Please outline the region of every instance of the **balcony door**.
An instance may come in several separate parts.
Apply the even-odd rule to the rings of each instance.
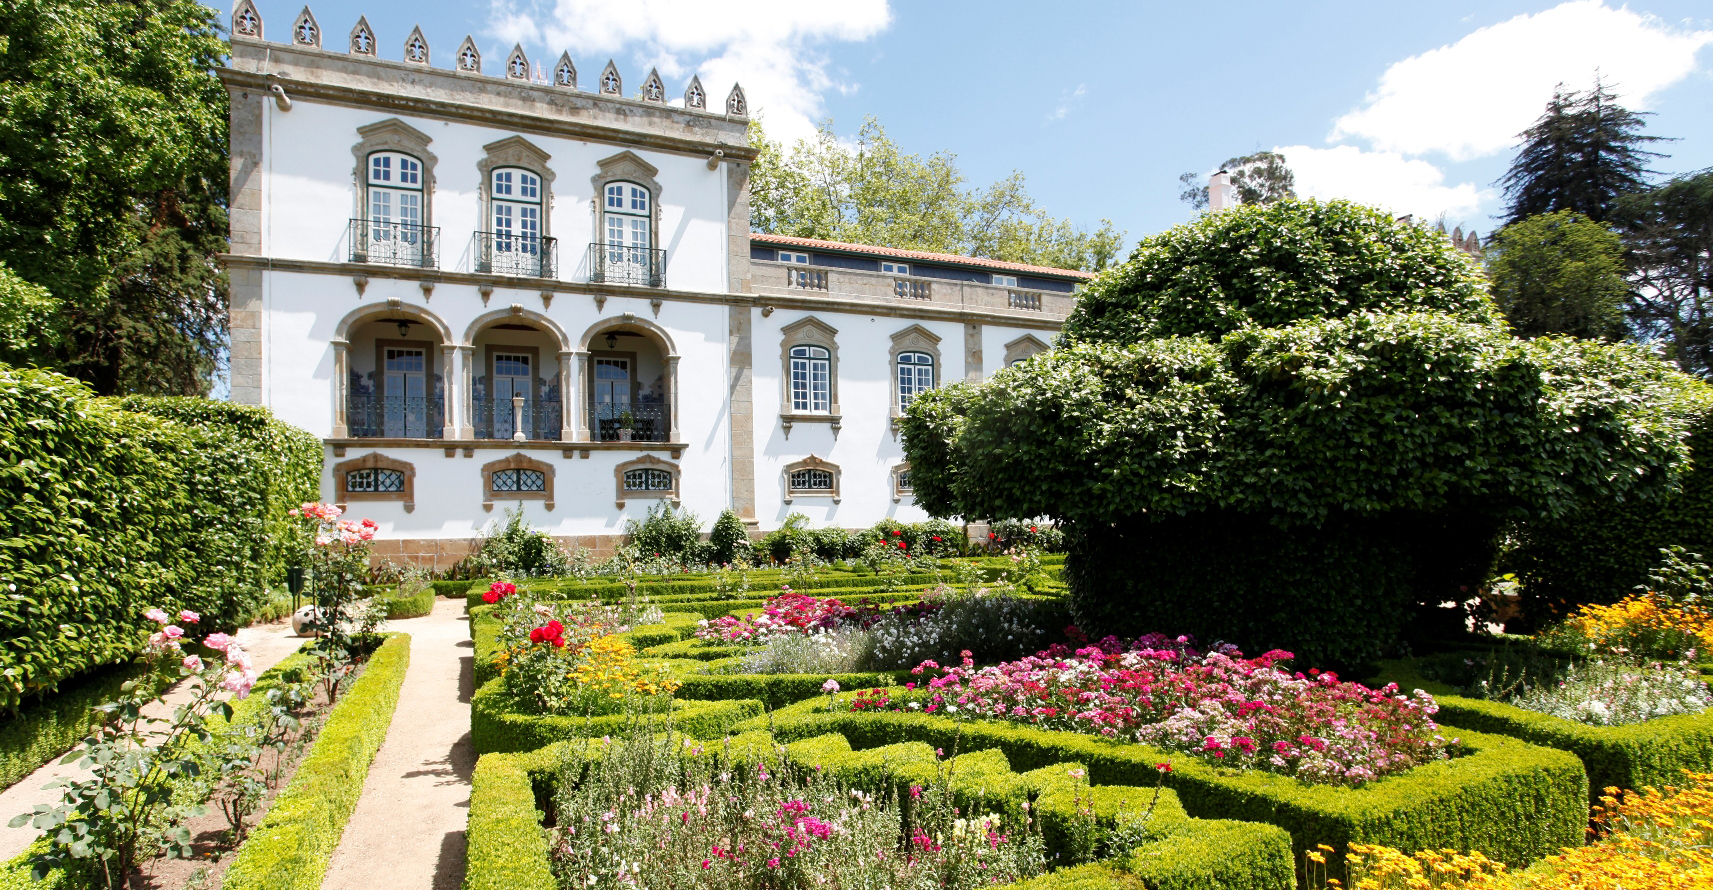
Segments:
[[[497,353],[493,353],[493,384],[491,390],[493,399],[494,437],[500,439],[511,438],[518,430],[514,422],[513,395],[523,396],[523,431],[526,438],[534,438],[532,402],[533,383],[532,356],[526,353]]]
[[[620,182],[607,185],[604,218],[604,237],[606,249],[606,280],[639,284],[654,284],[651,274],[652,256],[652,197],[649,191],[637,184]]]
[[[384,351],[383,397],[384,401],[383,421],[384,435],[390,438],[424,438],[428,433],[427,362],[426,349],[387,347]]]
[[[597,429],[604,434],[611,433],[621,427],[626,414],[631,413],[633,369],[634,361],[628,358],[595,358],[593,397]],[[603,435],[603,439],[617,438],[616,434],[609,436]]]

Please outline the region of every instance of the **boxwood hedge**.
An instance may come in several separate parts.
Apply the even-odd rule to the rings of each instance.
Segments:
[[[143,638],[140,613],[151,605],[202,612],[204,629],[233,628],[266,599],[265,586],[277,578],[284,555],[281,524],[288,506],[316,496],[323,452],[319,439],[274,420],[266,410],[187,399],[100,400],[74,380],[47,372],[0,367],[0,541],[0,581],[8,595],[0,599],[0,710],[16,710],[29,695],[50,692],[62,681],[129,658]]]
[[[1167,781],[1192,816],[1265,822],[1289,831],[1297,854],[1323,843],[1342,851],[1350,842],[1387,845],[1407,850],[1448,848],[1477,851],[1516,867],[1580,843],[1587,818],[1588,782],[1579,760],[1567,753],[1496,735],[1460,731],[1466,754],[1355,788],[1320,786],[1269,773],[1216,768],[1198,759],[1146,746],[1073,733],[1048,731],[1017,725],[904,712],[828,712],[823,701],[810,700],[772,712],[765,721],[753,720],[739,729],[768,727],[781,739],[802,739],[837,731],[861,749],[905,741],[922,741],[947,750],[998,747],[1019,770],[1066,761],[1086,762],[1094,784],[1149,785],[1159,761],[1174,764]],[[1338,877],[1342,860],[1331,863]]]

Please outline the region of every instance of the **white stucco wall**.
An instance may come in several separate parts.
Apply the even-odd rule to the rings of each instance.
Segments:
[[[342,262],[349,258],[348,225],[360,208],[353,147],[362,140],[356,128],[396,117],[432,138],[428,148],[436,158],[429,224],[440,228],[440,266],[448,271],[472,271],[472,234],[490,228],[480,217],[481,174],[476,164],[487,155],[481,146],[518,134],[493,128],[298,101],[288,113],[266,104],[262,231],[263,254],[279,258]],[[727,279],[725,173],[708,170],[702,158],[629,148],[658,170],[660,217],[655,246],[666,250],[668,286],[682,290],[724,291]],[[551,156],[547,166],[552,170],[549,234],[557,239],[561,277],[578,281],[587,280],[587,249],[594,233],[593,183],[598,162],[628,149],[620,146],[524,133],[526,139]]]

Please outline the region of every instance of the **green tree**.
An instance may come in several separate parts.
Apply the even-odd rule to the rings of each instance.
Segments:
[[[1230,158],[1221,165],[1220,169],[1230,174],[1233,194],[1239,204],[1263,204],[1296,197],[1294,190],[1294,174],[1289,168],[1284,156],[1275,152],[1261,151],[1250,155]],[[1197,210],[1205,209],[1209,204],[1209,190],[1203,174],[1187,172],[1180,175],[1179,181],[1186,188],[1179,197]]]
[[[1124,238],[1107,219],[1093,233],[1050,215],[1035,204],[1019,171],[983,189],[970,189],[952,154],[943,151],[926,157],[902,151],[875,118],[868,117],[851,147],[840,142],[830,120],[822,124],[813,139],[799,141],[789,152],[768,138],[759,119],[750,124],[750,140],[760,153],[751,170],[751,227],[758,232],[963,255],[1047,266],[1097,271],[1114,262]]]
[[[62,334],[58,329],[61,320],[60,307],[45,288],[26,282],[0,263],[0,364],[27,364],[42,347],[57,345]]]
[[[1346,202],[1282,201],[1203,217],[1142,242],[1129,261],[1087,286],[1054,351],[1001,371],[982,387],[956,383],[915,399],[902,424],[916,501],[935,516],[1050,517],[1067,532],[1067,581],[1079,622],[1095,633],[1186,632],[1251,648],[1283,647],[1312,664],[1350,664],[1391,651],[1422,604],[1437,604],[1487,580],[1506,523],[1566,514],[1587,501],[1665,497],[1688,464],[1685,437],[1697,413],[1683,394],[1698,385],[1638,348],[1562,338],[1518,339],[1508,333],[1473,262],[1437,233]]]
[[[32,363],[69,371],[107,394],[126,390],[202,392],[224,329],[224,287],[213,263],[223,236],[226,181],[226,96],[212,69],[225,57],[215,11],[188,0],[22,0],[0,6],[0,257],[20,278],[46,288],[60,306],[61,339],[40,338],[27,358]]]
[[[1623,303],[1629,288],[1624,276],[1623,245],[1616,231],[1575,211],[1560,211],[1527,218],[1495,232],[1485,254],[1495,302],[1520,336],[1533,337],[1558,334],[1587,338],[1617,340],[1624,335]]]
[[[1561,211],[1576,211],[1597,221],[1607,221],[1622,195],[1647,189],[1648,160],[1663,156],[1644,147],[1664,139],[1643,134],[1645,113],[1631,112],[1619,104],[1617,95],[1598,79],[1591,90],[1578,93],[1559,85],[1540,120],[1519,136],[1523,141],[1511,166],[1500,182],[1507,200],[1506,225],[1531,217]]]
[[[1638,337],[1660,345],[1683,370],[1706,377],[1713,376],[1713,169],[1673,179],[1660,187],[1624,197],[1617,214],[1629,252],[1633,287],[1627,315]]]

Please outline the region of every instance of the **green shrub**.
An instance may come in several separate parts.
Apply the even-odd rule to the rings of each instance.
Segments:
[[[675,509],[671,501],[662,500],[649,509],[641,523],[634,519],[627,520],[625,530],[631,544],[643,558],[655,556],[686,562],[701,562],[706,555],[700,539],[701,525],[699,518],[689,510]]]
[[[737,724],[762,714],[761,702],[750,700],[716,701],[675,701],[669,717],[621,714],[594,717],[546,716],[525,713],[525,708],[506,694],[499,679],[493,679],[479,688],[471,700],[471,733],[473,747],[477,754],[534,750],[555,742],[584,737],[622,734],[640,721],[660,720],[683,734],[697,738],[715,738],[729,731]]]
[[[141,665],[127,663],[107,667],[62,684],[55,692],[26,700],[17,713],[0,723],[0,789],[11,786],[78,743],[98,724],[93,707],[116,699],[121,684],[140,675]]]
[[[733,510],[727,509],[720,514],[709,535],[708,561],[715,564],[725,565],[735,561],[741,549],[746,557],[752,555],[747,528],[740,517]]]
[[[469,558],[466,570],[479,574],[502,573],[517,577],[551,576],[564,571],[567,561],[556,540],[545,532],[533,529],[525,519],[523,509],[508,510],[506,524],[496,532],[491,533],[485,528],[478,551]]]
[[[202,612],[202,631],[234,627],[266,602],[268,584],[278,581],[285,551],[281,522],[287,507],[316,496],[323,452],[319,439],[273,420],[266,410],[184,399],[134,399],[124,402],[149,413],[127,410],[115,401],[95,398],[79,383],[52,373],[0,367],[0,537],[0,572],[10,595],[0,600],[0,710],[14,710],[26,696],[53,690],[61,681],[131,657],[145,634],[140,614],[150,606]]]
[[[1454,600],[1488,580],[1507,522],[1563,516],[1596,502],[1661,502],[1690,465],[1687,443],[1704,387],[1638,347],[1559,338],[1517,339],[1497,315],[1476,267],[1439,236],[1347,202],[1282,201],[1209,215],[1141,243],[1129,262],[1091,282],[1068,320],[1058,349],[997,373],[980,387],[953,383],[914,400],[901,425],[917,503],[935,515],[1051,518],[1067,531],[1072,592],[1093,633],[1187,632],[1252,648],[1285,648],[1309,664],[1356,664],[1396,648],[1418,605]]]
[[[362,792],[373,757],[388,733],[410,657],[410,637],[393,633],[371,657],[363,674],[335,706],[315,743],[271,809],[251,833],[222,880],[225,890],[319,890],[331,857]]]
[[[397,595],[388,598],[384,601],[387,612],[386,617],[390,620],[405,619],[426,616],[432,612],[435,599],[435,591],[433,587],[425,586],[413,594]]]
[[[550,864],[548,843],[529,770],[533,764],[544,774],[553,768],[553,759],[536,754],[489,754],[480,757],[475,770],[467,823],[467,860],[464,890],[557,890],[558,885]]]
[[[489,582],[483,581],[457,580],[437,580],[430,582],[436,596],[451,598],[462,598],[469,590],[486,590]]]
[[[1028,770],[1063,762],[1086,763],[1093,784],[1147,786],[1155,780],[1157,763],[1170,762],[1174,769],[1165,779],[1191,816],[1264,822],[1289,831],[1296,856],[1322,843],[1343,852],[1349,843],[1382,844],[1408,850],[1449,848],[1476,851],[1515,867],[1580,843],[1587,817],[1588,783],[1580,762],[1570,754],[1495,735],[1460,731],[1466,754],[1355,788],[1316,787],[1281,775],[1218,768],[1197,758],[1083,734],[1048,731],[1014,725],[914,713],[826,711],[824,702],[812,700],[780,709],[739,729],[770,728],[776,737],[792,741],[837,731],[859,749],[916,740],[947,750],[999,748],[1016,769]],[[1342,877],[1342,860],[1328,856],[1334,877]]]
[[[1290,890],[1296,886],[1294,860],[1290,835],[1275,826],[1231,820],[1199,820],[1195,830],[1176,833],[1134,849],[1124,866],[1152,890]]]
[[[1378,682],[1398,682],[1401,688],[1422,688],[1433,694],[1441,709],[1434,717],[1441,725],[1509,737],[1574,754],[1581,760],[1590,780],[1590,803],[1597,803],[1602,790],[1613,787],[1630,790],[1681,783],[1684,770],[1713,771],[1713,711],[1656,718],[1643,723],[1621,726],[1592,726],[1498,702],[1454,695],[1451,686],[1421,679],[1407,662],[1388,662]]]

